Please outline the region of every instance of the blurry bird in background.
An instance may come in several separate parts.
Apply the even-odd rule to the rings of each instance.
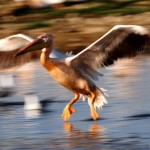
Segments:
[[[27,35],[23,34],[17,34],[15,35],[9,36],[3,39],[0,39],[0,58],[1,62],[0,66],[0,70],[5,69],[7,69],[18,66],[23,65],[28,62],[35,60],[40,57],[40,53],[38,51],[27,54],[22,57],[19,57],[15,59],[12,59],[13,55],[22,47],[28,44],[33,41],[35,39]],[[66,56],[66,54],[64,54],[54,49],[50,55],[50,57],[57,58],[67,57]]]
[[[11,95],[12,92],[13,94],[13,90],[15,86],[14,74],[11,73],[12,70],[20,71],[24,70],[24,74],[28,72],[29,70],[30,74],[34,71],[34,68],[31,67],[32,63],[31,62],[38,59],[40,56],[40,52],[37,51],[23,56],[24,57],[19,57],[15,59],[12,58],[15,53],[22,47],[28,44],[33,41],[34,41],[34,38],[24,34],[15,34],[17,35],[12,35],[2,39],[0,39],[0,61],[1,59],[0,68],[0,97],[5,97]],[[69,55],[72,53],[64,54],[54,49],[50,56],[50,57],[55,58],[63,58],[67,56],[65,55]]]
[[[79,98],[80,94],[84,95],[88,100],[88,102],[93,120],[97,120],[99,118],[99,114],[96,112],[96,108],[100,108],[107,102],[105,98],[105,94],[102,89],[98,88],[93,81],[98,79],[98,76],[101,76],[101,73],[97,71],[99,67],[105,67],[114,64],[115,61],[122,58],[131,58],[135,56],[139,52],[143,51],[145,45],[150,46],[150,38],[149,33],[147,29],[143,27],[135,25],[119,25],[115,26],[103,36],[88,47],[76,55],[64,58],[53,58],[49,57],[51,52],[54,48],[53,36],[48,34],[43,34],[37,37],[37,39],[22,48],[17,52],[15,56],[18,56],[29,52],[34,51],[41,49],[42,51],[40,58],[41,63],[47,70],[52,77],[59,83],[65,87],[73,92],[75,96],[66,106],[61,116],[66,120],[70,119],[71,114],[75,112],[75,110],[72,106]]]

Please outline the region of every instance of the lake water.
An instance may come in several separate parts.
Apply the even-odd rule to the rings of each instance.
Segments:
[[[61,116],[64,107],[73,97],[72,93],[54,81],[40,64],[38,61],[28,65],[32,70],[21,71],[12,71],[15,81],[15,87],[10,95],[0,98],[0,149],[5,150],[34,150],[32,149],[41,150],[55,149],[68,150],[111,150],[150,150],[150,55],[146,54],[137,57],[133,60],[121,65],[115,65],[106,69],[101,70],[105,76],[102,77],[95,83],[100,87],[107,89],[108,99],[108,104],[105,105],[102,110],[98,111],[101,117],[98,121],[93,121],[90,116],[90,111],[87,102],[83,102],[81,99],[74,104],[76,111],[68,122],[64,122]],[[24,110],[24,96],[31,93],[38,96],[40,100],[46,103],[43,111],[31,110]]]

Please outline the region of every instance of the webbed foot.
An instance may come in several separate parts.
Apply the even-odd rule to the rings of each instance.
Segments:
[[[64,120],[65,121],[69,120],[70,118],[72,113],[76,112],[76,110],[74,108],[70,107],[70,108],[67,106],[66,106],[63,111],[62,116],[62,117]]]

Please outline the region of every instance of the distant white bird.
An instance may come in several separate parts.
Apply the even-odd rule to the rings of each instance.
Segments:
[[[23,64],[36,59],[40,57],[40,53],[38,52],[34,52],[30,54],[25,55],[22,57],[13,59],[13,55],[22,47],[28,44],[33,41],[34,41],[34,38],[28,36],[23,34],[17,34],[15,35],[9,36],[3,39],[0,39],[0,58],[1,62],[0,65],[0,69],[5,69],[21,65],[23,65]],[[52,54],[51,52],[50,57],[55,58],[62,58],[66,57],[66,54],[61,53],[54,49],[53,48]]]
[[[75,110],[72,106],[79,98],[80,93],[84,95],[88,98],[88,103],[90,107],[92,119],[96,121],[99,117],[98,113],[96,112],[96,108],[100,108],[107,102],[104,96],[104,92],[94,84],[93,80],[97,79],[97,76],[100,75],[97,68],[111,65],[117,60],[121,58],[128,57],[130,58],[134,56],[139,52],[143,50],[144,46],[148,44],[150,47],[150,37],[149,33],[147,29],[141,26],[133,25],[119,25],[115,26],[103,36],[95,42],[85,49],[76,55],[70,57],[58,59],[49,57],[49,56],[52,51],[54,47],[53,42],[53,36],[48,34],[43,34],[37,37],[37,39],[22,48],[16,55],[16,56],[40,49],[42,49],[42,53],[40,59],[41,63],[47,70],[52,77],[59,83],[68,89],[72,91],[76,96],[68,103],[64,109],[62,116],[64,120],[68,120],[70,118],[71,114],[75,112]]]
[[[27,110],[41,110],[42,108],[42,106],[38,97],[36,94],[30,93],[32,94],[26,94],[24,97],[25,101],[24,102],[24,109]]]

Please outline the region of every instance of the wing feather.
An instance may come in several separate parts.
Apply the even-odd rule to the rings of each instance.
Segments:
[[[13,51],[19,49],[24,46],[28,44],[34,40],[34,39],[26,35],[22,34],[18,34],[14,35],[7,37],[3,39],[0,39],[0,51]]]
[[[13,57],[13,56],[19,49],[28,44],[34,40],[33,38],[23,34],[17,34],[15,35],[9,36],[3,39],[0,39],[0,58],[1,62],[0,65],[0,69],[6,69],[17,66],[22,65],[25,63],[29,62],[40,57],[40,53],[39,51],[35,51],[24,55],[20,57],[14,58]],[[50,55],[50,57],[55,58],[62,58],[66,57],[66,55],[54,49]]]
[[[3,39],[0,39],[0,58],[1,62],[0,65],[0,69],[7,69],[9,68],[18,66],[28,62],[38,57],[39,57],[39,53],[32,52],[34,53],[31,54],[25,54],[25,55],[21,57],[13,58],[13,56],[17,51],[18,50],[22,47],[28,44],[34,40],[34,39],[26,35],[22,34],[17,34],[15,35],[9,36]]]
[[[143,27],[134,25],[118,25],[116,26],[115,26],[103,36],[95,42],[75,56],[70,59],[69,60],[70,64],[78,71],[81,71],[87,73],[90,77],[94,79],[92,76],[97,72],[97,68],[112,65],[117,59],[127,57],[132,57],[142,50],[142,48],[148,39],[149,40],[148,30]],[[88,72],[87,70],[88,67]]]

